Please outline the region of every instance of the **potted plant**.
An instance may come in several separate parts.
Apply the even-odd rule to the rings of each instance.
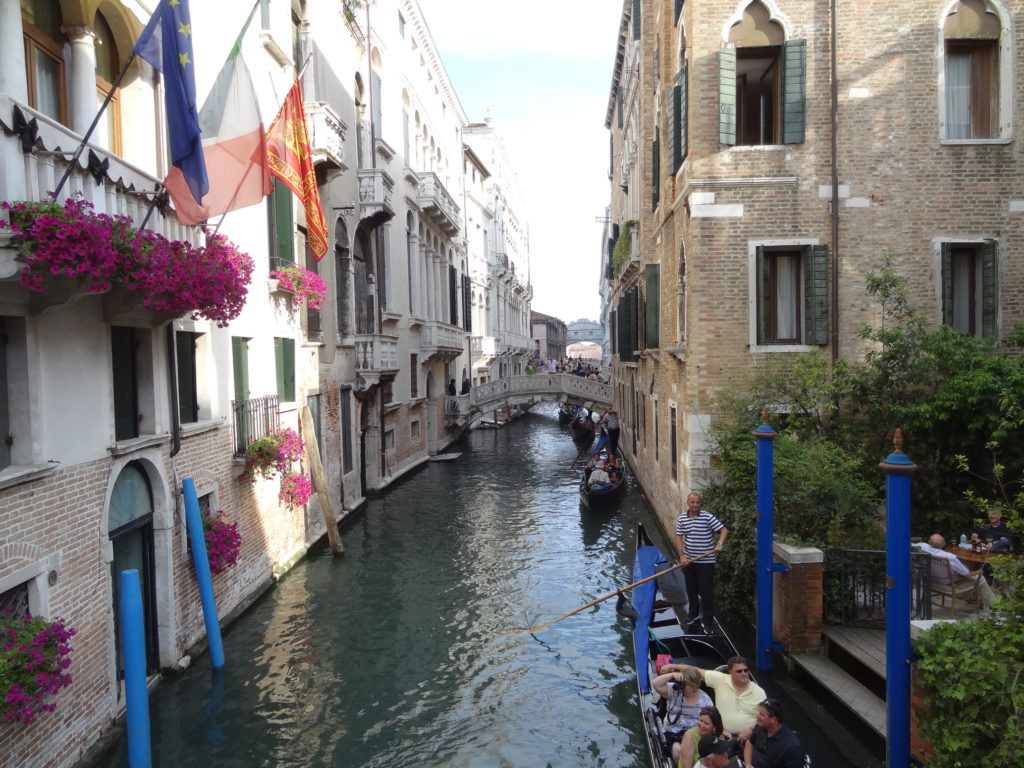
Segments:
[[[293,463],[301,458],[305,446],[300,436],[292,429],[285,427],[249,443],[244,452],[245,465],[241,478],[250,482],[256,482],[257,476],[269,480],[279,474],[284,474],[289,472]]]
[[[310,478],[303,474],[290,473],[282,475],[279,496],[281,502],[291,507],[301,506],[307,503],[312,496],[313,490]]]
[[[292,264],[270,272],[270,277],[277,280],[279,288],[292,293],[310,309],[320,310],[327,295],[327,287],[320,277],[315,273],[300,266]]]
[[[72,675],[67,671],[70,666],[72,648],[68,643],[77,630],[66,626],[64,619],[56,618],[52,621],[31,616],[15,617],[9,606],[0,613],[0,717],[5,722],[27,724],[39,713],[55,711],[56,705],[51,699],[72,683]]]

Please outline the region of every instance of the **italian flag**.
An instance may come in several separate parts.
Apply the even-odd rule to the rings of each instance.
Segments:
[[[272,190],[272,181],[267,167],[265,134],[251,77],[241,54],[241,41],[248,26],[247,21],[200,112],[199,120],[210,191],[203,196],[201,204],[195,202],[180,170],[173,167],[163,182],[170,195],[180,221],[189,225],[200,223],[212,217],[258,203]]]

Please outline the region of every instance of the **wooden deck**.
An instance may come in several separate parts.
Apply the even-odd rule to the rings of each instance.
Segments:
[[[797,665],[829,691],[863,721],[885,739],[886,735],[887,710],[885,701],[860,682],[821,651],[804,654],[794,654],[790,657]],[[824,633],[827,644],[838,647],[858,660],[864,667],[885,680],[885,631],[843,626],[828,627]]]

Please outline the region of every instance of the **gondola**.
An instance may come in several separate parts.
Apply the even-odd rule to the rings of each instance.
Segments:
[[[595,432],[595,427],[594,422],[588,417],[584,420],[574,417],[570,424],[570,433],[573,439],[577,444],[589,446],[593,441]]]
[[[582,503],[589,508],[604,506],[614,503],[621,497],[626,486],[625,477],[625,465],[621,453],[616,449],[616,456],[620,470],[614,482],[600,486],[592,487],[588,486],[588,474],[585,470],[580,481],[579,491]]]
[[[558,410],[558,416],[559,424],[563,426],[570,424],[574,414],[575,407],[569,403],[560,403]]]
[[[673,768],[663,726],[665,702],[657,697],[651,684],[658,656],[671,656],[671,661],[711,669],[723,666],[730,657],[738,655],[734,645],[716,620],[714,630],[708,634],[687,633],[683,628],[686,622],[686,606],[685,589],[680,589],[681,578],[671,579],[676,571],[632,589],[632,608],[636,615],[634,620],[633,641],[640,709],[651,757],[651,764],[657,768]],[[642,525],[638,524],[636,535],[636,551],[632,581],[638,581],[668,568],[671,564],[652,542]]]

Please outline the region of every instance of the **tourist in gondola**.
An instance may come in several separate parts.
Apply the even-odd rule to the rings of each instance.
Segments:
[[[715,703],[721,714],[724,727],[741,742],[746,742],[757,720],[758,705],[767,698],[764,690],[751,680],[749,665],[744,657],[736,656],[727,660],[728,672],[719,672],[715,670],[706,670],[688,665],[671,663],[662,666],[662,671],[695,669],[700,673],[706,685],[715,692]]]
[[[702,709],[696,726],[687,730],[680,742],[680,757],[677,764],[680,768],[692,768],[697,759],[698,751],[698,745],[702,739],[710,736],[714,741],[731,738],[731,734],[724,729],[720,712],[713,706],[709,706]]]
[[[703,708],[712,706],[712,701],[708,694],[700,688],[701,676],[695,669],[688,669],[682,672],[669,672],[658,675],[651,681],[654,688],[666,701],[666,712],[664,722],[666,739],[671,745],[671,755],[673,763],[677,763],[681,755],[680,743],[686,731],[697,726]]]
[[[744,763],[751,768],[803,768],[805,761],[805,753],[796,735],[783,725],[783,714],[780,702],[775,699],[767,698],[758,705],[757,724],[744,748]]]

